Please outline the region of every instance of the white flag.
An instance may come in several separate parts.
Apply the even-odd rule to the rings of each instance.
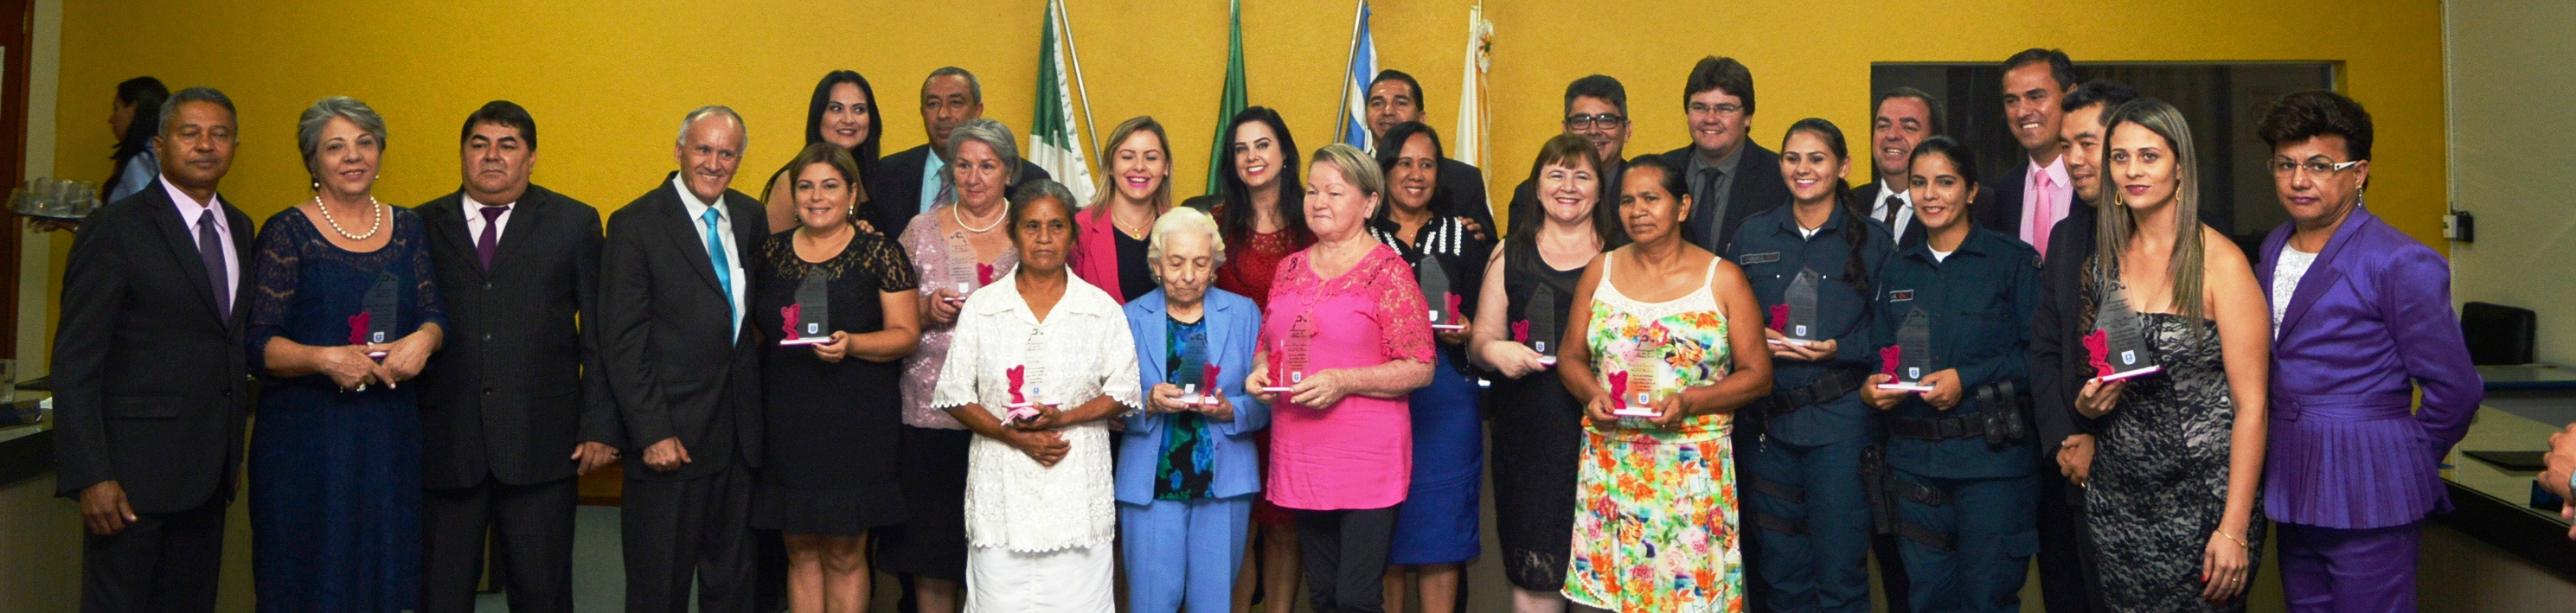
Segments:
[[[1035,112],[1028,140],[1028,161],[1044,169],[1078,200],[1070,205],[1080,207],[1092,202],[1095,191],[1093,178],[1075,129],[1075,117],[1069,92],[1067,63],[1070,52],[1068,39],[1059,35],[1061,0],[1050,0],[1043,23]]]

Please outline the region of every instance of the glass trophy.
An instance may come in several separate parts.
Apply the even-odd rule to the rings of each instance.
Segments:
[[[1923,378],[1931,373],[1930,316],[1919,307],[1909,311],[1902,319],[1897,334],[1897,344],[1882,350],[1883,372],[1892,378],[1891,382],[1879,384],[1879,389],[1918,392],[1931,392],[1933,387],[1923,382]]]
[[[1165,376],[1166,381],[1178,384],[1182,389],[1181,402],[1185,404],[1213,404],[1212,397],[1217,394],[1212,380],[1204,376],[1206,367],[1213,365],[1207,359],[1204,327],[1194,337],[1181,345],[1190,349],[1175,357],[1174,366]]]
[[[1277,343],[1270,356],[1270,386],[1263,388],[1264,392],[1283,393],[1290,391],[1293,385],[1301,382],[1308,368],[1308,348],[1316,331],[1314,322],[1308,314],[1301,313],[1292,323],[1286,338]]]
[[[780,346],[797,346],[830,343],[832,332],[828,326],[829,317],[828,290],[829,275],[819,268],[808,268],[795,293],[793,303],[781,308],[785,338],[780,342]]]
[[[2099,379],[2105,383],[2161,372],[2161,367],[2148,343],[2141,316],[2130,307],[2123,289],[2114,284],[2105,282],[2102,286],[2096,318],[2096,330],[2086,338],[2087,349],[2092,352]]]
[[[1540,356],[1537,361],[1544,366],[1553,367],[1557,362],[1556,343],[1561,340],[1562,328],[1557,307],[1557,293],[1552,285],[1542,282],[1536,285],[1525,308],[1528,339],[1532,347]]]
[[[1459,307],[1459,296],[1452,291],[1451,282],[1445,268],[1434,255],[1425,255],[1415,263],[1418,284],[1427,306],[1432,329],[1436,331],[1448,331],[1463,330],[1466,326],[1457,322],[1457,311]]]
[[[363,295],[360,314],[351,320],[352,344],[365,345],[381,345],[395,340],[395,326],[398,314],[399,279],[389,271],[379,273],[375,284]],[[367,352],[370,358],[381,361],[389,354],[385,350],[372,349]]]
[[[1821,276],[1811,270],[1801,269],[1784,292],[1783,301],[1787,311],[1782,332],[1787,339],[1786,343],[1794,345],[1804,345],[1818,341],[1817,311],[1818,293],[1822,280]]]
[[[984,267],[977,261],[975,251],[965,232],[960,230],[951,232],[944,237],[947,245],[945,268],[957,296],[946,299],[953,304],[964,302],[966,295],[984,284],[983,274],[979,271]]]
[[[1017,423],[1026,423],[1042,415],[1036,406],[1042,402],[1043,391],[1039,382],[1044,376],[1044,366],[1038,359],[1046,355],[1042,336],[1034,332],[1027,339],[1023,354],[1023,363],[1006,371],[1009,385],[1010,403],[1006,405],[1008,420]]]
[[[1616,402],[1612,414],[1616,416],[1650,418],[1659,415],[1653,405],[1654,391],[1657,386],[1664,344],[1640,339],[1626,360],[1624,382],[1615,381],[1613,392]]]

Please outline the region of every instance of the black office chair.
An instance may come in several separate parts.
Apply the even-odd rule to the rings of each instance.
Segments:
[[[2475,365],[2511,365],[2528,364],[2535,361],[2536,314],[2532,310],[2483,302],[2468,302],[2461,308],[2460,323],[2467,347]]]

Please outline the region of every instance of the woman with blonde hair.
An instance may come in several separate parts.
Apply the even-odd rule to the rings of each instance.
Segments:
[[[1123,303],[1157,289],[1148,255],[1151,229],[1159,217],[1174,206],[1169,183],[1171,165],[1170,146],[1162,125],[1149,116],[1140,116],[1121,123],[1111,132],[1099,159],[1106,169],[1092,203],[1076,215],[1080,237],[1070,265],[1076,275]]]

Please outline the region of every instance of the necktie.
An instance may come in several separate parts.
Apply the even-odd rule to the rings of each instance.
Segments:
[[[735,319],[738,306],[734,304],[735,298],[732,291],[730,280],[731,273],[729,259],[723,246],[719,226],[721,215],[717,209],[710,207],[700,216],[706,226],[706,245],[715,277],[728,304],[727,321],[731,322]]]
[[[1704,168],[1698,174],[1700,180],[1696,188],[1694,209],[1709,211],[1709,246],[1720,246],[1730,241],[1732,237],[1725,235],[1725,203],[1719,198],[1717,186],[1722,176],[1722,172],[1714,168]]]
[[[956,195],[954,187],[950,181],[943,177],[940,181],[939,189],[935,194],[932,203],[933,207],[955,203]]]
[[[1894,233],[1898,233],[1897,223],[1899,211],[1904,205],[1904,200],[1893,192],[1884,197],[1882,204],[1884,211],[1881,221]]]
[[[209,275],[219,315],[229,322],[232,310],[231,286],[227,282],[229,267],[223,255],[221,240],[215,228],[214,216],[222,213],[209,207],[198,216],[196,227],[196,241],[201,260]]]
[[[2051,177],[2043,172],[2037,175],[2038,188],[2031,196],[2033,200],[2032,242],[2039,255],[2044,258],[2048,249],[2049,237],[2055,221],[2058,217],[2054,193],[2054,183]]]
[[[503,206],[484,206],[479,208],[485,222],[483,231],[477,239],[475,247],[483,270],[489,272],[497,250],[497,237],[501,229],[498,223],[500,216],[508,212],[510,208]]]

